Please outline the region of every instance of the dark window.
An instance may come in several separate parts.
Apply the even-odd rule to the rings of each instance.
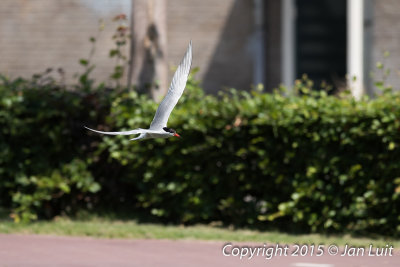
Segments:
[[[296,78],[300,78],[303,74],[307,74],[309,78],[315,81],[317,87],[323,80],[337,88],[345,81],[346,67],[346,0],[296,0],[297,11],[296,24]]]

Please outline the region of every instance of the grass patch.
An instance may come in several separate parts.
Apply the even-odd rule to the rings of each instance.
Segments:
[[[347,244],[355,246],[365,246],[372,244],[375,246],[383,246],[387,244],[391,244],[395,247],[400,247],[400,240],[392,240],[384,238],[364,238],[352,237],[349,235],[335,236],[331,236],[315,234],[307,234],[297,235],[278,232],[263,232],[259,231],[242,229],[236,230],[231,229],[205,225],[189,226],[177,226],[154,224],[142,224],[132,220],[125,221],[100,218],[92,218],[88,220],[73,220],[66,218],[58,218],[52,221],[40,221],[27,224],[16,224],[8,220],[0,220],[0,233],[29,234],[40,234],[70,236],[85,236],[99,238],[149,239],[194,240],[210,240],[219,241],[267,243],[294,244],[294,243],[301,244],[333,244],[342,245]]]

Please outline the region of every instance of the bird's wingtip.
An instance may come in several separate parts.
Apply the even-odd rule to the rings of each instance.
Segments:
[[[187,49],[187,53],[191,55],[192,53],[192,41],[191,38]]]
[[[84,125],[83,127],[88,130],[93,131],[97,131]]]

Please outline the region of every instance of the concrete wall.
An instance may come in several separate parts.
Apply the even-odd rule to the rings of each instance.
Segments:
[[[48,67],[56,68],[60,67],[64,68],[68,82],[74,81],[74,73],[82,71],[82,67],[78,63],[79,58],[87,58],[91,47],[88,38],[98,34],[98,21],[104,18],[106,26],[98,39],[96,53],[93,61],[97,66],[93,74],[94,78],[99,81],[107,80],[115,63],[108,56],[109,50],[114,46],[111,37],[117,25],[110,20],[116,15],[120,13],[130,14],[131,0],[64,0],[60,1],[50,0],[1,0],[0,5],[0,73],[5,73],[12,77],[20,76],[29,77],[33,74],[44,71]],[[168,61],[171,68],[178,65],[186,49],[189,40],[193,39],[194,51],[193,67],[201,68],[196,78],[203,80],[206,91],[211,92],[216,92],[222,87],[235,87],[246,90],[250,86],[252,77],[252,62],[251,48],[253,20],[252,1],[246,0],[168,0],[167,5],[168,53]]]
[[[74,73],[81,72],[82,68],[78,62],[80,58],[87,58],[91,47],[88,37],[98,35],[99,19],[104,18],[106,25],[98,40],[96,53],[93,61],[97,67],[94,72],[94,77],[103,81],[108,79],[114,65],[108,55],[109,51],[113,46],[112,35],[117,25],[111,21],[114,16],[120,13],[130,14],[130,0],[121,0],[117,1],[109,0],[64,0],[60,1],[48,0],[1,0],[0,5],[0,73],[7,74],[12,77],[20,76],[29,77],[33,74],[44,71],[49,67],[61,67],[65,69],[67,81],[72,81]]]
[[[396,90],[400,90],[400,1],[396,0],[374,0],[372,5],[373,9],[372,20],[372,42],[371,67],[374,67],[376,62],[380,61],[384,63],[386,67],[391,69],[391,73],[387,82],[392,85]],[[383,56],[384,51],[389,51],[391,56],[386,59]],[[374,70],[375,74],[378,78],[381,77],[379,71]]]
[[[170,64],[175,66],[179,63],[189,41],[189,39],[193,39],[193,67],[200,67],[197,77],[203,81],[203,86],[207,92],[215,92],[224,87],[235,87],[241,89],[249,89],[252,81],[252,45],[253,23],[253,1],[245,0],[170,0],[167,5],[168,17],[167,15],[168,29],[168,52]]]
[[[92,76],[99,81],[107,80],[115,63],[108,57],[109,50],[114,47],[111,37],[117,25],[110,20],[118,13],[130,14],[131,0],[64,0],[60,1],[50,0],[1,0],[0,5],[0,73],[15,77],[19,76],[28,77],[49,67],[62,67],[66,71],[67,81],[73,81],[74,74],[83,70],[78,63],[78,59],[87,57],[91,48],[88,38],[98,34],[99,19],[104,19],[106,25],[98,40],[96,53],[93,61],[97,67]],[[196,78],[201,79],[207,92],[215,92],[224,87],[234,87],[247,90],[252,84],[253,62],[252,57],[254,22],[253,0],[167,0],[168,61],[171,68],[178,65],[190,39],[193,39],[194,51],[193,67],[201,68]],[[400,89],[400,15],[400,0],[371,0],[371,19],[365,22],[370,29],[368,47],[366,74],[373,69],[377,61],[384,61],[386,67],[393,70],[387,82]],[[267,0],[266,5],[266,82],[267,88],[274,87],[280,82],[280,53],[279,0]],[[392,55],[387,59],[383,60],[383,53],[386,49]]]

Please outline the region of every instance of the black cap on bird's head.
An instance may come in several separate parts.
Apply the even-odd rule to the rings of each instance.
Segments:
[[[164,127],[163,130],[172,134],[174,135],[172,136],[175,136],[179,138],[180,138],[182,137],[178,134],[176,132],[174,129],[166,127]]]

